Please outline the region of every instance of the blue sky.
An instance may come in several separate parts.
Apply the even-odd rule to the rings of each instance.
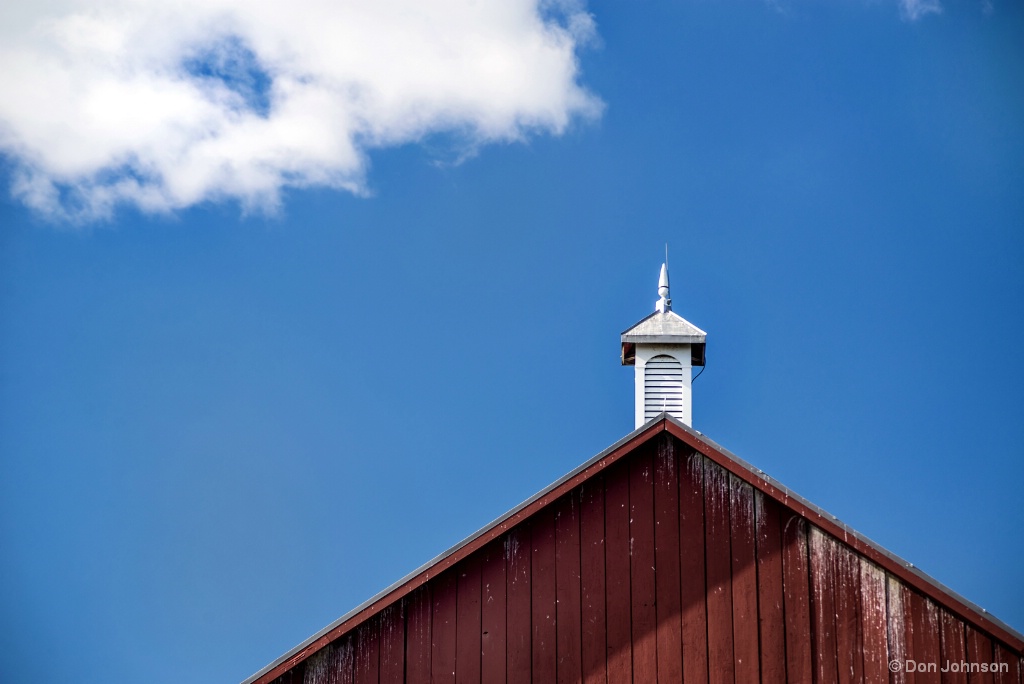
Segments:
[[[229,28],[152,12],[145,3],[45,5],[48,14],[8,7],[5,26],[35,27],[0,51],[4,101],[0,106],[0,563],[0,668],[12,682],[236,682],[632,430],[632,369],[619,366],[619,333],[653,310],[663,245],[670,243],[674,310],[708,332],[707,369],[694,386],[694,427],[1014,627],[1024,629],[1022,354],[1024,321],[1024,5],[1010,2],[781,1],[568,3],[489,16],[446,2],[407,22],[400,0],[384,3],[392,14],[360,19],[315,3],[287,23],[219,0]],[[330,37],[351,24],[381,52],[334,54]],[[151,26],[169,27],[167,45],[147,40]],[[477,66],[500,64],[502,79]]]

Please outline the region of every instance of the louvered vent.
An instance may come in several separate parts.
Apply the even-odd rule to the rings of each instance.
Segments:
[[[662,412],[667,412],[676,417],[682,419],[682,397],[683,369],[681,363],[674,358],[666,355],[657,355],[646,362],[644,369],[644,397],[645,421],[652,419]]]

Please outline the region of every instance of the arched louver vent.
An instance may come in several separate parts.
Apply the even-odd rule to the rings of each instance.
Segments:
[[[674,358],[666,355],[657,355],[646,362],[644,369],[644,399],[645,421],[650,420],[662,412],[667,412],[677,418],[681,418],[683,373],[682,364]]]

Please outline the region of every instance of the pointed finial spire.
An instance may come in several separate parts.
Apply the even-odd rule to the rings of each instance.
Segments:
[[[662,265],[659,280],[658,293],[660,298],[656,304],[656,311],[660,313],[664,313],[671,310],[671,300],[669,297],[670,292],[667,261]]]

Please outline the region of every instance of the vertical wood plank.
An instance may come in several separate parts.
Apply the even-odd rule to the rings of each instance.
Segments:
[[[864,654],[864,681],[870,683],[888,681],[890,654],[888,648],[886,588],[885,573],[877,566],[861,557],[860,562],[861,610],[861,618]]]
[[[475,554],[464,559],[455,566],[457,573],[456,604],[456,655],[455,668],[457,684],[479,684],[481,675],[481,579],[479,555]]]
[[[409,595],[407,614],[407,637],[406,642],[407,684],[430,684],[431,678],[430,662],[431,650],[431,624],[432,602],[430,591],[431,583],[427,583]]]
[[[456,668],[456,623],[457,579],[454,567],[444,572],[433,580],[433,602],[431,636],[432,640],[431,657],[431,681],[435,684],[454,684]]]
[[[372,618],[359,627],[356,638],[356,645],[354,678],[355,684],[379,684],[379,658],[380,624],[377,618]]]
[[[683,647],[683,681],[687,684],[706,684],[708,680],[707,617],[707,588],[705,570],[705,556],[704,481],[705,457],[693,450],[680,463],[680,523],[681,624]]]
[[[556,578],[555,555],[555,531],[552,507],[548,506],[535,514],[532,521],[532,569],[531,578],[532,600],[532,659],[533,681],[538,682],[555,682],[557,675],[556,627]]]
[[[940,655],[940,629],[938,608],[933,602],[915,591],[910,592],[913,618],[914,644],[914,659],[918,665],[916,675],[916,683],[921,684],[940,684],[941,678],[938,670]]]
[[[787,511],[782,530],[783,557],[784,607],[785,620],[787,676],[789,682],[812,682],[811,621],[811,610],[809,594],[809,554],[807,538],[807,521],[801,517]]]
[[[836,634],[836,616],[835,593],[836,579],[834,573],[834,541],[827,537],[819,528],[812,526],[810,532],[811,601],[813,610],[813,630],[812,647],[814,651],[815,673],[817,682],[829,682],[838,681]]]
[[[607,684],[606,663],[605,557],[605,532],[604,477],[599,476],[583,484],[581,492],[581,611],[582,633],[582,665],[585,684]]]
[[[785,625],[783,609],[783,581],[780,506],[776,501],[763,495],[760,491],[754,491],[755,510],[759,632],[762,682],[784,682],[786,678],[785,649]]]
[[[632,667],[630,585],[629,474],[626,462],[621,461],[607,470],[606,481],[605,521],[606,531],[606,591],[607,627],[607,678],[609,683],[627,683],[632,681]]]
[[[894,684],[913,684],[916,680],[916,673],[907,667],[907,661],[914,659],[913,630],[913,620],[909,592],[896,577],[887,576],[887,594],[889,649],[891,659],[897,666],[890,673],[890,681]]]
[[[344,637],[317,652],[305,662],[305,669],[300,680],[304,684],[352,684],[353,672],[353,652],[352,641],[350,637]],[[297,674],[286,679],[280,678],[276,682],[287,682],[291,679],[297,679]]]
[[[967,684],[967,674],[959,665],[966,661],[965,635],[962,621],[958,618],[943,609],[940,614],[941,631],[940,648],[941,655],[940,659],[944,666],[947,663],[956,664],[956,667],[945,667],[946,671],[941,674],[942,684]]]
[[[381,624],[379,679],[380,684],[403,684],[405,679],[405,629],[404,606],[403,601],[384,608],[379,617]]]
[[[555,507],[556,575],[556,626],[557,682],[569,684],[582,681],[581,636],[582,624],[581,611],[579,490],[573,490],[559,500]]]
[[[863,682],[863,642],[860,619],[861,596],[860,579],[860,565],[857,555],[836,540],[832,540],[835,583],[836,641],[837,647],[837,672],[839,684],[858,684]]]
[[[993,662],[997,664],[997,669],[993,678],[996,684],[1020,684],[1021,678],[1021,657],[1017,656],[1008,648],[998,642],[994,642],[994,653]]]
[[[733,643],[736,682],[758,682],[760,678],[760,664],[758,622],[757,574],[755,552],[755,531],[753,487],[730,473],[729,478],[732,567]]]
[[[992,641],[987,635],[976,630],[971,625],[966,625],[968,664],[975,664],[992,663],[994,658],[994,650]],[[990,672],[975,672],[971,671],[968,675],[969,684],[994,684],[994,675]]]
[[[354,684],[355,670],[355,636],[350,634],[337,642],[336,652],[337,656],[338,670],[337,684]]]
[[[506,684],[506,626],[507,586],[504,540],[499,539],[488,545],[482,552],[483,560],[481,570],[482,597],[481,616],[481,681],[485,684]]]
[[[630,530],[632,551],[630,559],[630,565],[633,677],[637,682],[652,682],[657,680],[657,646],[655,600],[655,577],[653,463],[651,449],[645,448],[632,456],[630,466]]]
[[[730,684],[734,683],[733,622],[729,504],[730,494],[727,472],[707,459],[705,463],[704,483],[705,489],[705,523],[706,539],[705,543],[707,586],[708,660],[709,679],[712,684]]]
[[[682,655],[680,581],[679,479],[675,440],[665,433],[659,441],[655,464],[654,491],[655,521],[655,559],[657,642],[657,677],[660,682],[682,682]]]
[[[305,684],[333,684],[334,676],[333,667],[334,651],[332,645],[328,646],[315,653],[306,660],[306,666],[302,681]]]
[[[532,543],[529,527],[522,526],[513,530],[506,536],[504,547],[506,562],[507,592],[507,614],[506,618],[507,634],[506,650],[507,666],[507,680],[509,684],[529,684],[532,680],[531,595],[531,549]]]

